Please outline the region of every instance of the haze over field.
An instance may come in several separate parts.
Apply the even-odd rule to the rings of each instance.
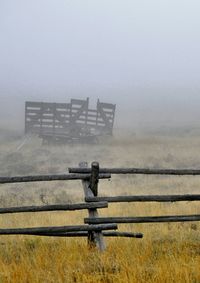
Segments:
[[[112,0],[64,1],[42,0],[28,1],[0,0],[0,113],[1,125],[5,122],[18,123],[23,129],[24,107],[24,100],[32,100],[62,102],[69,101],[70,97],[83,98],[90,97],[94,105],[98,96],[101,100],[117,104],[117,126],[127,126],[138,127],[142,125],[167,125],[171,124],[180,125],[200,125],[200,83],[199,79],[200,69],[200,38],[199,34],[200,22],[199,14],[200,4],[198,0],[186,0],[116,1]]]

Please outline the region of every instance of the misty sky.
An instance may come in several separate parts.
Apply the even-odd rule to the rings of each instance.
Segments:
[[[50,101],[66,101],[72,96],[81,98],[89,96],[95,101],[97,97],[105,101],[117,103],[122,112],[126,107],[129,111],[128,116],[140,121],[142,113],[146,113],[146,120],[156,119],[162,115],[161,120],[178,119],[175,113],[180,112],[180,120],[184,117],[192,120],[200,119],[200,79],[200,0],[194,0],[74,0],[0,0],[0,93],[1,103],[0,110],[5,112],[6,107],[11,98],[16,98],[16,102],[23,104],[24,100],[36,99]]]

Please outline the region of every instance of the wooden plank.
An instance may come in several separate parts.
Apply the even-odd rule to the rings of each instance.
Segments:
[[[88,117],[93,118],[97,119],[96,118],[96,113],[92,112],[91,111],[89,108],[88,113]],[[97,111],[96,110],[96,112],[97,112]]]
[[[87,98],[86,100],[75,99],[71,99],[71,104],[73,105],[74,104],[81,105],[81,106],[87,102]]]
[[[96,117],[97,111],[97,109],[88,109],[88,112],[91,113],[96,113],[94,114]]]
[[[31,114],[35,114],[36,115],[40,114],[40,108],[34,109],[30,108],[32,109],[26,109],[26,111],[27,115]]]
[[[76,123],[81,122],[79,121],[84,121],[85,123],[85,119],[87,122],[88,123],[89,122],[94,123],[95,122],[96,124],[96,120],[94,120],[95,118],[94,116],[94,119],[87,118],[87,120],[84,118],[86,117],[82,117],[82,115],[77,119]]]
[[[200,215],[171,215],[169,216],[154,216],[134,217],[109,217],[89,218],[85,218],[85,223],[91,224],[110,223],[153,223],[172,222],[185,222],[190,221],[188,222],[195,221],[200,221]]]
[[[58,111],[64,109],[68,110],[70,106],[70,103],[56,103],[56,108]]]
[[[104,103],[99,101],[99,105],[100,104],[102,108],[106,108],[114,110],[116,106],[115,104],[108,103]]]
[[[15,213],[32,212],[36,212],[55,211],[70,211],[87,209],[102,208],[106,208],[108,207],[108,203],[106,202],[100,202],[96,203],[87,203],[67,204],[60,205],[60,204],[53,205],[33,206],[13,207],[0,208],[0,214]]]
[[[93,197],[85,198],[85,201],[88,202],[94,202],[105,201],[110,203],[121,202],[169,202],[188,201],[200,201],[200,194],[187,194],[185,195],[143,195],[125,196],[121,196],[101,197]]]
[[[30,114],[29,112],[26,117],[27,119],[32,120],[36,120],[37,122],[38,119],[36,114],[34,113]],[[53,113],[44,113],[44,115],[45,119],[53,119]]]
[[[104,233],[104,231],[102,232],[103,236],[108,237],[122,237],[137,238],[143,238],[143,234],[142,233],[138,233],[124,232],[107,231],[105,231]]]
[[[0,184],[10,183],[29,182],[51,181],[68,180],[87,180],[90,178],[90,174],[60,174],[58,175],[44,175],[26,176],[8,177],[0,177]],[[99,177],[101,179],[106,179],[112,177],[108,174],[100,174]]]
[[[27,109],[27,114],[40,114],[40,109],[34,109],[30,108],[32,109]],[[61,114],[68,114],[69,116],[69,110],[67,109],[57,109],[56,107],[56,111]],[[52,113],[52,109],[48,110],[45,110],[45,108],[43,113]]]
[[[66,103],[62,103],[49,102],[40,102],[43,104],[43,108],[45,109],[48,108],[53,109],[54,105],[54,103],[56,104],[56,109],[57,107],[62,108],[67,108],[68,106],[68,104]]]
[[[50,122],[50,119],[49,121],[45,121],[45,119],[43,119],[42,124],[43,129],[46,127],[44,126],[48,126],[48,128],[51,128],[49,129],[53,128],[53,118]],[[63,128],[68,125],[70,124],[66,121],[63,122],[59,121],[57,122],[56,120],[55,125],[57,126],[61,126]],[[34,126],[37,126],[38,125],[36,122]]]
[[[29,107],[34,108],[41,107],[41,102],[30,101],[26,101],[26,105],[25,103],[26,107]]]
[[[117,225],[115,224],[103,224],[99,225],[86,225],[66,226],[62,226],[56,227],[54,226],[48,227],[20,228],[12,228],[0,229],[0,235],[32,235],[33,233],[37,234],[39,233],[43,233],[68,232],[88,231],[96,231],[109,230],[113,230],[117,229]]]
[[[75,232],[51,233],[38,233],[34,234],[34,233],[31,235],[40,236],[45,236],[52,237],[50,236],[57,237],[88,237],[88,232],[86,231],[82,232]],[[108,231],[102,231],[103,236],[106,237],[118,237],[135,238],[143,238],[143,234],[141,233],[124,232]]]
[[[90,124],[96,124],[96,120],[90,119],[88,117],[87,121],[87,125],[88,124],[92,123]],[[97,120],[97,124],[101,125],[105,127],[106,125],[104,121],[103,120],[101,121]],[[80,118],[80,117],[76,120],[76,124],[78,124],[78,123],[83,121],[84,122],[85,122],[85,118]]]
[[[104,130],[105,132],[105,128],[106,126],[104,122],[94,121],[90,121],[90,118],[87,122],[87,124],[89,127],[98,129],[98,127]],[[78,121],[78,124],[82,122],[80,121]]]
[[[200,169],[165,169],[137,168],[100,168],[100,173],[120,174],[138,174],[157,175],[200,175]],[[69,168],[69,173],[83,173],[83,174],[92,172],[90,168]]]
[[[56,120],[57,124],[61,124],[65,123],[64,124],[69,122],[69,117],[65,116],[62,113],[62,117],[59,113],[43,113],[43,117],[42,118],[44,126],[46,122],[46,125],[53,125],[53,121]],[[36,124],[40,122],[40,117],[35,115],[31,115],[27,114],[26,118],[29,119],[29,122]]]

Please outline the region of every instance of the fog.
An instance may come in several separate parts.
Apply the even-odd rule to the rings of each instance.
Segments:
[[[200,37],[199,33],[200,23],[199,11],[200,5],[199,0],[150,0],[131,1],[103,0],[75,0],[71,1],[35,0],[0,0],[0,114],[1,124],[13,124],[23,128],[24,108],[24,100],[33,100],[59,102],[69,101],[71,97],[82,98],[90,97],[92,104],[96,104],[96,99],[117,104],[116,126],[137,128],[143,125],[200,125],[200,83],[199,79],[200,71]]]

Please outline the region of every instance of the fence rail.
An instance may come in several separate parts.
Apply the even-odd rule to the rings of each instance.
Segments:
[[[88,231],[82,231],[80,232],[74,232],[52,233],[32,233],[31,235],[37,236],[58,237],[89,237]],[[102,231],[103,238],[104,237],[119,237],[132,238],[136,238],[140,239],[143,238],[143,234],[141,233],[124,232],[110,231]]]
[[[170,216],[172,215],[168,216],[154,216],[134,217],[107,217],[89,218],[85,218],[85,223],[89,224],[93,224],[112,223],[152,223],[171,222],[183,222],[200,221],[200,215],[176,215]]]
[[[181,175],[200,175],[200,169],[161,169],[141,168],[100,168],[99,173],[120,174],[136,174],[155,175]],[[91,173],[91,169],[89,168],[81,168],[71,167],[67,170],[69,170],[69,173],[78,173],[87,174]]]
[[[28,176],[24,176],[6,177],[0,177],[0,184],[12,183],[31,182],[51,181],[55,181],[72,180],[86,180],[90,179],[91,175],[92,174],[60,174],[56,175],[42,175]],[[106,179],[111,177],[111,175],[109,174],[99,174],[99,179]]]
[[[75,232],[82,231],[80,232],[89,231],[94,231],[96,232],[104,230],[113,230],[117,229],[117,225],[112,223],[112,224],[89,225],[85,225],[67,226],[56,226],[48,227],[20,228],[16,228],[0,229],[0,235],[18,235],[18,234],[22,235],[26,235],[39,234],[43,233],[44,234],[60,232]]]
[[[18,207],[0,208],[0,214],[14,213],[33,212],[61,211],[70,211],[88,209],[106,208],[108,207],[108,203],[106,202],[93,202],[95,203],[89,202],[91,203],[80,203],[72,204],[54,205],[30,206]]]
[[[198,194],[189,194],[185,195],[146,195],[120,196],[97,197],[89,197],[85,198],[85,201],[88,202],[100,202],[104,201],[106,202],[113,203],[118,202],[116,203],[123,202],[171,202],[190,201],[200,201],[200,195]]]

